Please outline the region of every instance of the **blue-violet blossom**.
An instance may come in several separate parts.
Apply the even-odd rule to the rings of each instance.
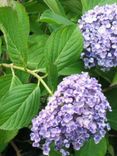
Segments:
[[[62,82],[58,86],[53,96],[49,98],[49,101],[46,107],[41,111],[37,117],[32,120],[31,139],[33,142],[33,146],[42,148],[44,155],[49,155],[50,150],[50,146],[53,142],[55,144],[55,148],[61,152],[63,156],[69,155],[69,148],[72,147],[76,150],[79,150],[83,146],[84,142],[91,138],[94,138],[95,143],[99,143],[99,142],[105,135],[107,130],[111,129],[107,122],[106,113],[107,110],[111,111],[111,108],[106,98],[102,92],[101,86],[95,78],[91,78],[87,73],[81,73],[64,78]]]
[[[102,70],[108,70],[112,67],[116,67],[117,65],[117,5],[115,4],[111,4],[113,5],[97,6],[92,10],[90,10],[84,14],[80,20],[78,21],[79,25],[80,28],[84,38],[84,51],[81,55],[81,57],[83,60],[86,68],[90,68],[96,66],[100,66]]]

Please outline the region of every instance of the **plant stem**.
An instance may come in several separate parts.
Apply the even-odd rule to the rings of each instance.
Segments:
[[[45,82],[38,74],[31,70],[27,68],[25,68],[11,64],[1,63],[3,64],[0,64],[1,67],[9,68],[14,69],[20,70],[26,72],[30,74],[36,78],[39,80],[37,81],[40,81],[51,96],[52,95],[54,94],[52,92]]]
[[[11,144],[15,151],[17,156],[21,156],[20,152],[18,148],[12,140]]]

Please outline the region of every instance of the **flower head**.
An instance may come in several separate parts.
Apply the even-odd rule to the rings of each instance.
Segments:
[[[82,32],[84,39],[84,51],[81,55],[81,57],[83,60],[86,68],[90,68],[95,66],[99,66],[104,70],[108,70],[112,67],[116,67],[117,65],[117,5],[115,4],[111,4],[113,5],[97,6],[92,10],[90,10],[82,16],[81,20],[79,20],[79,26]]]
[[[106,98],[102,92],[101,86],[95,78],[91,78],[87,73],[81,73],[64,78],[62,82],[58,86],[57,90],[54,94],[50,99],[46,107],[41,111],[37,117],[32,120],[32,127],[31,138],[34,147],[42,147],[44,155],[49,155],[50,147],[51,143],[55,143],[55,148],[61,152],[63,156],[69,155],[69,148],[72,146],[75,150],[79,150],[83,146],[84,142],[90,138],[94,138],[95,143],[97,143],[105,136],[107,128],[110,129],[108,122],[107,124],[106,111],[108,110],[112,111]]]

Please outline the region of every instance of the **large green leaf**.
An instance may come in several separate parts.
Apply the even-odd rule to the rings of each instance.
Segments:
[[[112,108],[112,112],[109,112],[107,118],[108,116],[108,120],[110,124],[113,129],[117,130],[117,88],[114,88],[110,90],[111,91],[106,92],[106,96]]]
[[[26,12],[24,10],[23,6],[20,4],[15,2],[12,8],[10,7],[6,7],[0,8],[0,28],[4,34],[5,39],[8,51],[10,58],[14,63],[19,64],[26,64],[27,58],[27,47],[28,37],[29,29],[28,18]]]
[[[6,76],[1,76],[0,79],[0,100],[5,94],[6,96],[6,93],[14,87],[20,85],[21,85],[21,83],[19,79],[14,75],[15,76],[11,75],[4,75]]]
[[[23,4],[22,6],[21,4],[14,1],[13,4],[13,8],[17,13],[19,23],[21,27],[21,29],[23,33],[22,39],[23,37],[26,42],[26,45],[28,40],[30,28],[29,22],[29,18],[27,13],[24,7],[23,8]]]
[[[83,41],[82,36],[78,27],[74,26],[67,26],[65,27],[60,29],[52,33],[47,42],[45,50],[46,48],[48,55],[47,54],[48,64],[52,64],[56,65],[59,71],[69,65],[73,64],[73,62],[79,59],[83,48]]]
[[[86,145],[83,146],[80,151],[76,151],[75,154],[75,156],[105,156],[105,155],[107,151],[107,143],[105,138],[104,138],[99,142],[101,143],[95,144],[93,140],[94,139],[90,139],[86,144]]]
[[[39,35],[41,36],[37,35],[34,35],[30,37],[29,49],[28,58],[28,67],[35,69],[41,68],[45,67],[45,53],[44,49],[46,42],[48,38],[48,36],[46,35]]]
[[[55,13],[50,10],[46,10],[41,16],[39,20],[40,21],[42,22],[53,23],[51,24],[55,23],[53,24],[64,25],[69,25],[74,24],[72,22],[63,16],[59,15]]]
[[[8,93],[5,97],[0,100],[0,128],[6,130],[10,130],[19,129],[23,127],[28,125],[33,117],[38,111],[39,106],[39,102],[40,92],[39,87],[38,87],[33,84],[28,84],[24,85],[21,85],[16,87],[12,90],[8,92]]]
[[[59,71],[66,67],[72,65],[74,61],[75,63],[80,57],[80,53],[82,52],[83,46],[83,39],[81,34],[79,28],[73,25],[74,26],[67,26],[59,29],[52,33],[47,42],[45,49],[47,52],[47,69],[49,78],[49,82],[51,82],[51,86],[55,84],[53,83],[56,82],[57,75],[57,71]]]

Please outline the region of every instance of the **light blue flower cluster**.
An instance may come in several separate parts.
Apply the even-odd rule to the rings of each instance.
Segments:
[[[116,67],[117,65],[117,5],[115,4],[111,4],[113,5],[97,6],[92,10],[90,10],[83,15],[81,19],[78,23],[84,38],[84,51],[81,55],[81,57],[83,60],[86,68],[90,68],[95,66],[99,66],[104,70],[108,70],[112,67]]]
[[[62,82],[58,86],[57,90],[52,97],[50,97],[49,101],[46,107],[41,111],[37,117],[32,120],[31,139],[33,142],[33,146],[42,148],[44,155],[49,155],[50,150],[50,146],[53,142],[55,144],[55,148],[61,152],[63,156],[69,155],[69,148],[72,147],[76,150],[79,150],[83,146],[84,142],[90,138],[94,138],[95,143],[99,143],[99,142],[105,135],[107,130],[111,129],[107,122],[106,113],[107,110],[111,111],[111,108],[106,98],[102,92],[101,86],[95,78],[91,78],[87,73],[81,73],[64,78]]]

